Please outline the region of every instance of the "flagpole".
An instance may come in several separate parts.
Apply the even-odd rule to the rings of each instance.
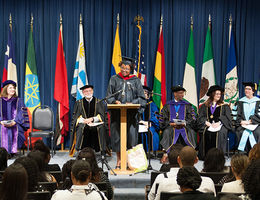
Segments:
[[[137,66],[137,78],[139,75],[140,62],[141,58],[141,31],[140,31],[141,29],[140,25],[140,21],[144,22],[144,20],[142,16],[138,15],[134,18],[134,22],[138,21],[137,22],[137,27],[138,27],[140,32],[139,34],[139,43],[138,47],[139,45],[138,51],[139,49],[139,54]]]

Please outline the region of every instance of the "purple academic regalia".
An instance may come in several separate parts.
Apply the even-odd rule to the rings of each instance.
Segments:
[[[6,148],[6,150],[10,153],[17,153],[17,149],[20,148],[23,144],[25,140],[24,131],[25,131],[29,128],[30,124],[29,123],[29,119],[27,111],[27,109],[24,104],[22,99],[15,97],[8,99],[5,97],[1,97],[0,100],[0,121],[7,120],[13,120],[17,123],[12,127],[5,127],[0,124],[0,146]]]

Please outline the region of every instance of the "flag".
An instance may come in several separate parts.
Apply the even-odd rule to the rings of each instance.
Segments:
[[[84,42],[83,33],[83,26],[81,22],[80,21],[79,28],[79,42],[76,61],[74,72],[73,80],[71,90],[71,95],[78,100],[83,98],[82,90],[79,89],[88,83],[88,80],[86,71],[85,56]]]
[[[188,51],[186,63],[185,67],[183,83],[183,87],[186,89],[186,93],[184,97],[189,103],[191,103],[196,113],[198,108],[197,93],[196,77],[195,58],[194,43],[193,36],[193,25],[191,25],[190,37]]]
[[[59,144],[63,144],[64,140],[64,136],[66,136],[69,129],[69,100],[68,87],[67,72],[65,60],[65,57],[63,49],[62,28],[62,23],[60,26],[60,30],[58,44],[56,62],[55,78],[54,93],[54,99],[59,102],[58,103],[57,110],[56,123],[57,145]]]
[[[118,19],[116,30],[114,42],[113,53],[112,58],[111,75],[112,76],[119,73],[120,71],[119,63],[120,63],[122,59],[121,54],[121,48],[119,34],[119,21]]]
[[[257,95],[260,99],[260,79],[259,81],[257,93]]]
[[[165,68],[165,60],[163,34],[163,32],[162,23],[160,27],[159,40],[158,47],[156,55],[156,61],[155,66],[154,75],[153,92],[156,93],[160,94],[163,96],[153,95],[153,100],[154,102],[161,111],[162,107],[166,104],[166,87]]]
[[[144,54],[142,54],[142,28],[139,22],[140,22],[139,20],[137,26],[136,24],[137,36],[138,36],[137,40],[136,49],[136,53],[135,57],[136,61],[135,62],[137,70],[133,73],[141,80],[142,85],[147,86],[146,68],[145,64],[144,63]]]
[[[205,45],[203,60],[202,71],[201,79],[200,94],[199,105],[203,104],[208,98],[208,97],[206,94],[210,86],[215,85],[216,83],[215,77],[215,73],[213,59],[213,53],[211,37],[210,20],[209,22],[208,29],[207,31]]]
[[[10,22],[9,26],[8,37],[7,49],[5,53],[4,69],[3,71],[2,82],[4,82],[6,80],[11,80],[15,81],[17,85],[16,90],[17,93],[18,91],[17,73],[15,58],[15,48],[14,43],[12,39],[12,25]]]
[[[41,105],[40,98],[39,82],[38,80],[36,64],[35,54],[33,38],[33,29],[31,26],[31,32],[30,30],[29,37],[27,53],[26,70],[25,75],[24,102],[28,110],[29,117],[30,123],[30,128],[32,125],[32,113],[35,108],[40,105]],[[32,145],[37,139],[41,139],[39,138],[32,138]],[[31,128],[24,134],[28,135],[31,130]]]
[[[238,85],[237,66],[236,61],[235,46],[233,33],[232,28],[232,23],[230,20],[229,33],[229,44],[228,55],[227,72],[226,76],[225,85],[224,102],[230,104],[231,110],[235,102],[239,100],[239,90]]]

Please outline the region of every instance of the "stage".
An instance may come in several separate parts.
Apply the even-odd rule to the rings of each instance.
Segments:
[[[130,175],[117,175],[117,176],[109,174],[109,179],[111,183],[114,187],[114,199],[117,200],[122,200],[120,199],[129,200],[141,200],[145,199],[145,185],[149,185],[150,181],[150,172],[144,172],[146,173],[141,173]],[[52,164],[57,163],[62,168],[63,164],[69,160],[71,159],[75,159],[76,158],[71,158],[68,154],[68,152],[63,152],[57,151],[53,158],[52,157],[50,163]],[[114,152],[111,157],[107,157],[108,164],[112,167],[110,168],[115,168],[116,164],[116,155]],[[151,159],[151,164],[154,170],[159,170],[161,165],[159,159]],[[199,161],[195,166],[199,171],[201,171],[203,167],[203,161]],[[13,163],[15,159],[12,159],[8,160],[8,165],[12,164]],[[230,159],[226,159],[226,165],[230,165]],[[99,159],[100,155],[101,154],[97,153],[97,159]],[[107,171],[107,169],[104,165],[104,171]],[[101,163],[99,163],[100,168],[101,167]]]

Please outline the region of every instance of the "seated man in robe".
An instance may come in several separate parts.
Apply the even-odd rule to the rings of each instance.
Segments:
[[[183,99],[186,90],[182,87],[178,85],[171,88],[174,95],[174,99],[166,103],[162,109],[161,112],[162,117],[160,126],[163,132],[162,137],[161,144],[165,153],[162,160],[166,160],[167,154],[165,154],[169,152],[171,146],[177,143],[180,143],[185,146],[187,145],[196,148],[196,134],[194,130],[196,126],[196,122],[194,109],[193,109],[191,104],[184,100]]]
[[[70,131],[71,131],[71,136],[70,155],[73,156],[75,152],[80,150],[86,147],[90,147],[96,151],[96,152],[101,151],[105,151],[106,143],[106,137],[107,137],[104,124],[104,119],[105,113],[105,107],[102,101],[100,101],[95,97],[93,95],[94,91],[92,85],[86,85],[80,88],[82,91],[84,97],[81,99],[75,102]]]

